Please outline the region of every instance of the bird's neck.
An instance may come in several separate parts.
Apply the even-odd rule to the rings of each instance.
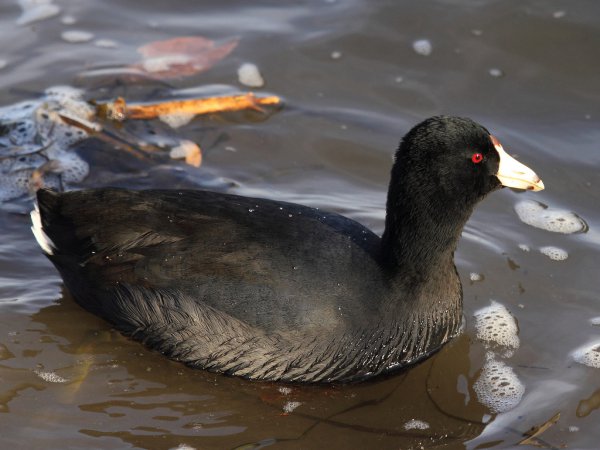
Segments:
[[[453,257],[462,230],[473,210],[473,206],[439,192],[435,195],[411,196],[397,188],[391,187],[388,199],[385,230],[381,242],[381,251],[383,264],[393,278],[397,276],[405,279],[412,278],[423,281],[442,271],[454,270]]]
[[[473,208],[460,209],[433,203],[406,203],[390,205],[389,200],[385,231],[381,241],[382,263],[388,275],[389,289],[388,294],[381,304],[380,317],[382,321],[380,328],[388,331],[383,335],[371,336],[370,348],[386,348],[385,354],[371,358],[378,363],[369,369],[373,373],[382,373],[421,359],[438,349],[460,331],[462,318],[462,286],[454,265],[453,256],[462,230]]]

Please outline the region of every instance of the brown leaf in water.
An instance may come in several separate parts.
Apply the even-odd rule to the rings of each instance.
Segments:
[[[202,160],[202,155],[199,147],[197,147],[195,151],[187,155],[185,159],[186,163],[195,167],[200,167]]]
[[[186,163],[195,167],[200,167],[202,160],[202,153],[200,147],[195,143],[191,141],[187,140],[181,140],[179,145],[171,149],[170,153],[170,157],[174,159],[185,159]]]
[[[179,37],[162,41],[155,41],[138,48],[138,52],[143,56],[143,60],[130,67],[140,71],[156,79],[169,79],[190,76],[207,70],[231,53],[238,43],[237,39],[218,45],[212,40],[199,36]]]
[[[577,417],[584,417],[588,415],[593,411],[600,408],[600,389],[598,389],[588,398],[580,401],[577,407],[576,412]]]

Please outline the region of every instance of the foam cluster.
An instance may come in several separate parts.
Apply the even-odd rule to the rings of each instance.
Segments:
[[[426,39],[421,39],[413,42],[413,49],[417,54],[425,56],[429,56],[432,52],[433,51],[433,47],[430,41]]]
[[[495,359],[494,355],[490,351],[486,358],[486,362],[481,372],[480,376],[473,387],[477,395],[479,402],[485,405],[494,413],[501,413],[509,410],[515,407],[520,402],[525,390],[524,386],[515,374],[512,368],[499,360]]]
[[[10,200],[29,194],[36,184],[62,189],[64,185],[82,181],[89,174],[89,165],[73,151],[73,145],[90,136],[83,128],[70,125],[62,118],[66,117],[94,128],[89,121],[95,111],[83,98],[83,91],[67,86],[58,86],[47,89],[41,98],[33,101],[27,101],[0,108],[0,202]]]
[[[426,422],[421,420],[415,419],[411,419],[404,424],[404,429],[407,430],[411,430],[415,429],[420,430],[425,430],[429,428],[431,426]]]
[[[557,247],[551,246],[540,247],[540,252],[548,257],[553,260],[558,261],[562,261],[568,259],[568,253],[564,250]]]
[[[480,309],[474,313],[477,338],[487,344],[491,344],[501,346],[510,349],[515,349],[519,347],[520,343],[518,335],[518,328],[515,319],[505,306],[493,300],[490,306]]]
[[[50,371],[35,370],[34,373],[43,380],[50,383],[65,383],[69,381],[69,380],[59,375],[54,372]]]
[[[600,343],[598,341],[579,348],[572,352],[572,356],[575,361],[582,364],[595,368],[600,368]]]
[[[284,404],[282,409],[285,414],[288,414],[292,412],[297,408],[302,405],[302,403],[297,401],[289,401]]]
[[[250,87],[258,88],[264,86],[265,82],[258,68],[255,64],[249,63],[243,63],[238,69],[238,79],[241,84]]]
[[[522,200],[515,205],[515,210],[520,220],[529,225],[552,232],[567,234],[577,233],[586,231],[588,227],[585,221],[574,213],[569,211],[550,208],[538,202],[531,200]]]
[[[174,129],[179,128],[186,125],[194,119],[195,114],[187,113],[169,113],[171,114],[160,115],[159,119]]]
[[[474,272],[471,272],[470,275],[470,280],[474,282],[478,281],[482,281],[484,277],[483,276],[482,274]]]
[[[486,361],[476,382],[473,387],[480,402],[486,406],[494,413],[501,413],[512,409],[520,402],[525,390],[523,385],[509,365],[499,359],[499,357],[510,357],[519,346],[518,327],[515,319],[507,308],[496,301],[492,301],[490,305],[474,312],[477,339],[483,342],[491,350],[486,353]]]

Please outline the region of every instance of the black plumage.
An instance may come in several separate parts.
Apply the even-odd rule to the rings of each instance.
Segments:
[[[436,116],[418,125],[405,136],[396,154],[388,195],[385,233],[381,238],[358,223],[340,215],[290,203],[204,191],[102,189],[62,193],[40,189],[37,198],[47,252],[76,301],[86,309],[106,319],[122,332],[171,357],[191,366],[248,378],[294,382],[356,381],[403,367],[430,355],[460,331],[462,308],[461,284],[453,262],[453,254],[462,229],[476,204],[488,193],[501,186],[498,175],[500,157],[487,130],[469,119]],[[481,153],[484,161],[475,164],[472,153]]]

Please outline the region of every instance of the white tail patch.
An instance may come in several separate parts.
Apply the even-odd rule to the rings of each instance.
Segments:
[[[34,202],[34,209],[30,213],[32,224],[31,229],[38,243],[44,252],[49,255],[53,255],[53,250],[55,247],[54,243],[51,240],[46,234],[43,229],[41,218],[37,202]]]

